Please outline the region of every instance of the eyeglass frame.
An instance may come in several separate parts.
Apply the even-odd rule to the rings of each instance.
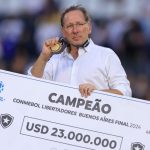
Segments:
[[[82,28],[84,25],[88,23],[89,22],[78,22],[75,24],[69,24],[65,26],[64,24],[64,27],[65,29],[71,31],[75,28],[74,27],[78,29]]]

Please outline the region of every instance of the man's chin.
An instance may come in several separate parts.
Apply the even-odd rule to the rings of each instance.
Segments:
[[[82,43],[73,43],[72,45],[75,47],[79,48],[80,47],[84,44]]]

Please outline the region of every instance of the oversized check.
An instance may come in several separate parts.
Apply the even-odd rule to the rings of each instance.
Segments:
[[[36,78],[30,76],[22,75],[2,70],[0,70],[0,150],[150,150],[150,103],[143,100],[110,94],[98,91],[93,92],[91,96],[87,98],[81,97],[78,88],[67,86],[67,85]]]

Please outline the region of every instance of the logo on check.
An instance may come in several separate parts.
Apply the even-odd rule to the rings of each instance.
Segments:
[[[0,93],[4,90],[4,85],[2,81],[0,81]],[[5,100],[0,94],[0,99],[1,102]]]
[[[4,85],[2,81],[0,81],[0,94],[4,89]]]
[[[136,143],[132,143],[131,146],[131,150],[144,150],[144,146],[145,147],[142,143],[138,142],[134,142]]]
[[[9,114],[1,114],[0,117],[0,123],[3,128],[8,128],[12,123],[14,119],[14,117]]]

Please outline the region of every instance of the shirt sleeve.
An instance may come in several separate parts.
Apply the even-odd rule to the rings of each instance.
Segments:
[[[110,89],[115,89],[120,90],[123,94],[123,95],[127,96],[131,96],[132,94],[130,86],[130,83],[128,79],[127,78],[126,72],[125,71],[122,65],[120,60],[116,54],[114,53],[116,52],[111,51],[111,52],[108,56],[106,60],[106,64],[105,64],[106,66],[107,76]]]
[[[51,80],[53,79],[53,66],[52,61],[48,61],[46,65],[44,70],[43,77],[41,78]]]

